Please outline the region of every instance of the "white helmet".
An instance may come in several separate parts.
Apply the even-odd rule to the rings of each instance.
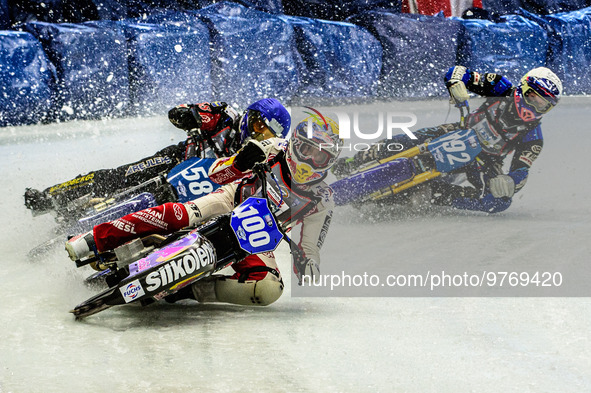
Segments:
[[[562,93],[562,83],[558,76],[549,69],[545,67],[539,67],[529,71],[522,78],[514,93],[514,101],[518,116],[525,121],[530,121],[539,119],[546,113],[556,106]]]
[[[340,148],[344,142],[338,136],[339,131],[337,123],[315,111],[317,113],[310,116],[299,123],[294,130],[286,151],[286,159],[291,175],[292,180],[299,184],[303,184],[322,179],[327,170],[331,168],[340,153]]]

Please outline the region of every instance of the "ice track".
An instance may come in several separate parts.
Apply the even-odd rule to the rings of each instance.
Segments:
[[[170,125],[164,117],[94,121],[0,129],[2,240],[1,297],[0,392],[119,392],[126,391],[169,392],[216,391],[297,392],[591,392],[591,339],[591,299],[582,297],[290,297],[291,279],[284,279],[287,291],[277,303],[263,309],[219,305],[179,304],[113,308],[77,323],[67,311],[96,292],[81,282],[90,271],[73,267],[60,246],[35,261],[25,257],[27,250],[51,235],[51,216],[32,217],[23,205],[22,195],[26,186],[41,188],[100,167],[111,167],[143,157],[183,138],[183,133]],[[567,98],[544,122],[545,147],[525,188],[508,211],[495,216],[444,211],[408,214],[398,209],[376,210],[338,208],[323,250],[323,272],[367,272],[393,273],[400,263],[435,269],[438,262],[455,259],[485,267],[500,261],[517,266],[537,264],[557,269],[563,264],[588,271],[591,260],[591,184],[588,171],[590,98]],[[419,127],[445,123],[448,103],[441,101],[377,104],[381,109],[417,113]],[[287,278],[290,268],[286,246],[278,251],[280,269]],[[456,120],[453,109],[447,121]],[[338,108],[344,110],[358,110],[363,107]]]

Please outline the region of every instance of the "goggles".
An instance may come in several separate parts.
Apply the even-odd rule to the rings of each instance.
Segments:
[[[295,150],[296,155],[299,160],[312,164],[316,168],[323,168],[328,166],[333,158],[333,155],[326,150],[324,150],[315,145],[309,143],[305,141],[300,141],[299,146]]]
[[[550,100],[542,95],[531,86],[525,81],[521,86],[523,98],[526,104],[532,107],[539,113],[545,113],[552,109],[554,105]]]
[[[276,136],[274,132],[270,129],[258,111],[251,110],[249,114],[249,130],[252,138],[258,141],[262,141],[266,139],[271,138]]]

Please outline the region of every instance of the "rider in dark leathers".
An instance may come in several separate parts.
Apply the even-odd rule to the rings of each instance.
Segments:
[[[543,66],[529,71],[516,87],[504,76],[492,73],[479,73],[462,66],[456,66],[449,69],[444,79],[455,106],[467,106],[468,91],[487,97],[484,103],[469,115],[465,128],[471,128],[476,132],[483,150],[477,160],[449,175],[426,183],[418,188],[432,204],[450,206],[461,209],[482,211],[492,213],[506,210],[510,205],[514,193],[520,191],[526,183],[530,168],[542,150],[543,140],[540,124],[542,116],[556,105],[562,92],[561,80],[550,70]],[[379,148],[380,144],[376,144],[371,150],[357,153],[353,158],[340,159],[332,169],[337,176],[346,175],[363,163],[391,156],[391,152]],[[399,142],[406,149],[433,139],[461,127],[459,122],[421,129],[415,132],[416,141],[404,135],[398,135],[383,143]],[[414,191],[392,196],[392,202],[407,202]],[[460,173],[465,174],[470,184],[464,186],[452,183]],[[503,163],[513,151],[508,174],[502,172]]]
[[[93,198],[104,198],[118,191],[137,185],[166,173],[186,159],[195,156],[210,156],[214,158],[227,157],[237,152],[247,138],[265,139],[274,136],[285,137],[289,131],[290,117],[288,112],[278,100],[268,98],[257,101],[249,106],[242,116],[233,108],[224,102],[210,102],[176,106],[169,111],[168,116],[172,124],[188,132],[189,136],[187,140],[164,148],[153,155],[132,163],[123,165],[113,169],[100,169],[74,178],[65,182],[51,186],[42,191],[30,188],[26,189],[24,197],[26,207],[32,210],[34,214],[42,214],[57,208],[64,207],[73,201],[87,195]],[[261,120],[274,126],[270,128],[274,135],[260,136],[253,131],[253,124]],[[160,203],[168,202],[168,194],[164,195],[165,200],[159,200]]]

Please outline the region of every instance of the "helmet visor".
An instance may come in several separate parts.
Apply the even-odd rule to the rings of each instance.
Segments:
[[[258,141],[262,141],[269,138],[276,137],[275,133],[269,128],[267,124],[258,111],[250,110],[248,114],[248,125],[250,136],[254,139]]]
[[[328,151],[322,149],[315,145],[310,143],[305,140],[301,140],[300,144],[296,151],[297,158],[301,161],[306,162],[310,164],[315,168],[320,170],[327,167],[331,162],[333,155]]]
[[[524,82],[522,86],[522,92],[524,100],[527,104],[535,109],[539,113],[545,113],[552,109],[553,104],[550,100],[539,93],[526,82]]]

